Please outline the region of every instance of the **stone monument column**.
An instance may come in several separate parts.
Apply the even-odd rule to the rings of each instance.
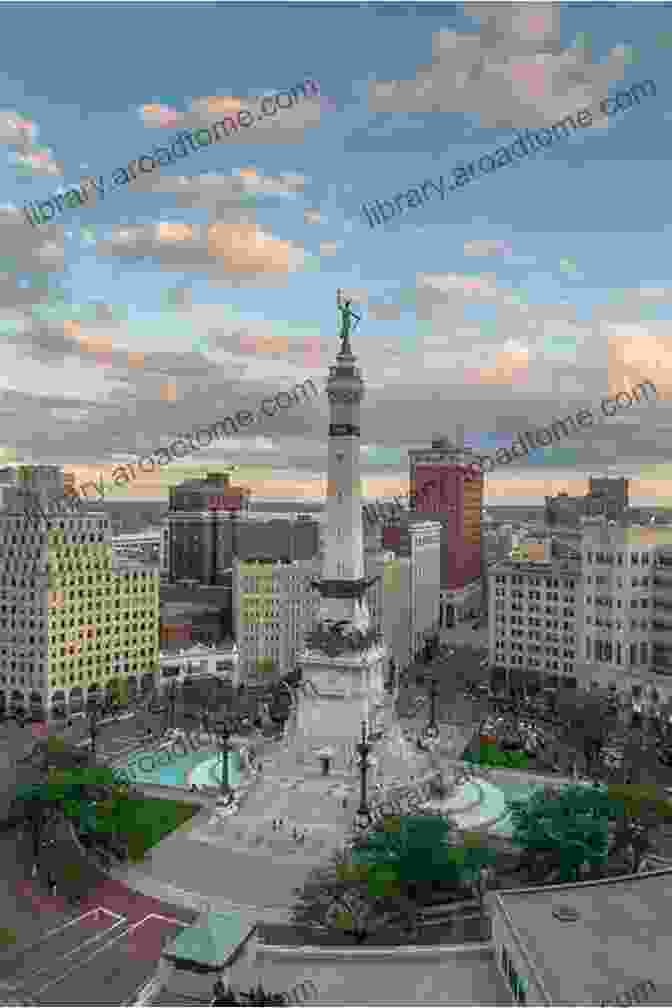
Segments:
[[[364,395],[364,383],[350,344],[351,332],[361,319],[352,309],[352,302],[339,291],[336,303],[341,321],[341,346],[334,365],[329,368],[327,391],[329,403],[327,516],[322,577],[312,583],[320,596],[319,615],[305,642],[305,649],[296,659],[303,672],[304,686],[299,702],[298,735],[308,750],[330,745],[341,751],[344,743],[356,743],[363,718],[371,730],[378,682],[383,682],[387,654],[382,638],[372,625],[365,594],[375,580],[364,578],[363,536],[360,464],[360,405]]]

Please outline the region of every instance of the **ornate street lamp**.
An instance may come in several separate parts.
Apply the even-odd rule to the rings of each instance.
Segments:
[[[176,726],[176,710],[177,688],[174,678],[170,683],[168,688],[167,695],[169,714],[169,728],[174,731]]]
[[[436,721],[436,700],[439,689],[439,684],[435,678],[431,677],[428,684],[428,692],[430,703],[429,719],[426,730],[426,735],[430,738],[436,738],[439,734],[439,730]]]
[[[429,710],[429,720],[426,729],[426,736],[429,738],[437,738],[439,735],[439,731],[436,721],[436,700],[439,690],[439,684],[437,679],[433,676],[428,676],[428,697],[430,705]],[[433,665],[439,652],[440,644],[438,636],[436,634],[427,639],[423,651],[423,660],[426,667]],[[454,654],[454,649],[447,653],[449,655]]]
[[[219,722],[216,727],[222,757],[221,792],[222,796],[226,797],[230,795],[231,789],[228,778],[228,755],[232,751],[232,747],[230,743],[231,727],[228,722]]]
[[[361,739],[356,748],[358,754],[360,759],[360,803],[356,815],[356,822],[359,827],[363,829],[370,825],[372,818],[371,812],[367,802],[367,795],[366,791],[367,781],[367,772],[369,768],[368,757],[372,749],[371,745],[367,742],[367,728],[366,721],[362,720],[361,724],[362,734]]]
[[[99,716],[98,705],[94,702],[89,709],[89,732],[91,739],[91,753],[95,758],[96,752],[96,743],[98,732],[98,724]]]

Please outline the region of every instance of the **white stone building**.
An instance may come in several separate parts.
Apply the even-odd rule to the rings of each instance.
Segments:
[[[381,624],[389,652],[401,669],[407,667],[424,642],[426,632],[437,632],[439,625],[440,576],[441,566],[441,523],[434,520],[415,519],[411,516],[389,524],[383,531],[384,552],[380,556],[378,571],[382,582],[382,615]]]
[[[579,559],[556,557],[547,562],[509,560],[491,570],[490,625],[489,656],[491,665],[507,669],[536,669],[550,686],[577,681],[579,688],[601,687],[628,699],[654,705],[672,700],[672,620],[666,615],[672,608],[672,560],[672,529],[620,525],[602,518],[588,518],[582,522]]]
[[[160,679],[161,689],[165,689],[170,682],[175,682],[181,687],[186,680],[206,677],[227,680],[234,689],[240,684],[239,661],[239,652],[235,641],[218,646],[198,645],[169,652],[160,651]]]

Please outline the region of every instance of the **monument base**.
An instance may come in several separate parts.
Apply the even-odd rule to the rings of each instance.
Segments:
[[[351,770],[357,744],[361,737],[361,722],[366,722],[368,734],[375,738],[383,734],[391,720],[391,699],[384,689],[384,677],[386,650],[383,644],[360,651],[346,651],[336,655],[330,655],[316,649],[306,650],[297,660],[302,670],[303,678],[297,711],[295,741],[297,748],[308,761],[322,749],[333,749],[333,769]]]

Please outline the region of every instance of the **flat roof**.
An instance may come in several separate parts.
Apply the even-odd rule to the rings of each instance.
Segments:
[[[672,1005],[672,975],[670,969],[670,921],[672,898],[672,868],[657,872],[571,885],[521,891],[509,890],[492,893],[494,904],[518,934],[541,980],[554,1004],[583,1005],[617,1004],[616,997],[625,994],[642,981],[652,980],[656,987],[645,1000],[650,1005]],[[581,917],[575,922],[564,922],[553,916],[552,909],[564,905],[576,909]]]

